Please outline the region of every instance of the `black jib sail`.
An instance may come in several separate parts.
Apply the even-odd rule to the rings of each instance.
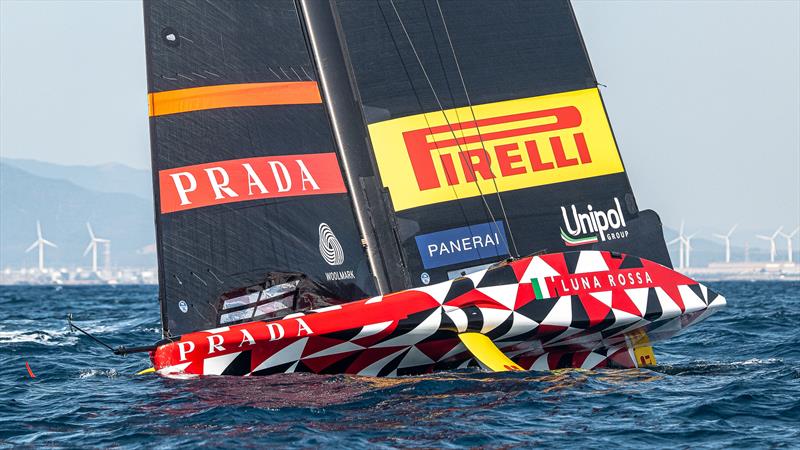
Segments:
[[[383,0],[371,1],[337,0],[335,4],[382,184],[387,191],[406,268],[413,285],[443,281],[506,257],[573,249],[600,249],[630,252],[670,266],[659,218],[653,211],[639,211],[614,138],[580,32],[568,1],[505,0],[501,1]]]
[[[156,206],[160,293],[164,334],[170,336],[255,319],[270,318],[304,306],[318,306],[331,299],[349,300],[374,294],[376,289],[356,223],[356,217],[320,88],[296,4],[291,0],[216,2],[144,1],[152,153]]]

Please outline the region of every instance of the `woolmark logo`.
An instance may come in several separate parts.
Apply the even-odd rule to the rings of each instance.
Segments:
[[[320,223],[319,228],[319,249],[321,255],[327,264],[334,266],[341,265],[344,261],[344,253],[341,244],[327,223]]]
[[[576,246],[592,244],[602,241],[622,239],[628,236],[625,219],[618,199],[614,196],[615,207],[605,211],[601,210],[594,210],[592,204],[587,204],[585,212],[579,212],[574,204],[570,205],[570,213],[563,205],[561,209],[565,228],[561,228],[560,232],[563,242],[568,246]]]

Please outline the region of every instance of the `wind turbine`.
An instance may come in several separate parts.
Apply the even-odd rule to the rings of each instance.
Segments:
[[[686,256],[685,260],[686,258],[685,264],[686,262],[686,268],[690,268],[690,255],[692,247],[691,244],[691,239],[697,235],[696,231],[695,233],[683,238],[683,244],[684,242],[686,248],[685,250]]]
[[[41,226],[39,221],[37,220],[36,224],[37,230],[37,240],[32,243],[30,247],[26,251],[26,253],[38,247],[38,267],[40,272],[44,272],[44,247],[46,246],[57,247],[57,245],[49,241],[45,240],[42,236]]]
[[[793,262],[793,249],[792,240],[796,234],[800,231],[800,227],[796,227],[792,232],[788,234],[780,232],[779,234],[787,240],[787,244],[788,262],[791,263]]]
[[[675,243],[679,243],[679,264],[678,268],[683,270],[684,266],[684,243],[685,239],[683,234],[684,230],[684,222],[682,219],[680,227],[679,236],[667,243],[667,245],[671,245]]]
[[[775,262],[776,252],[776,248],[775,239],[781,232],[783,228],[781,225],[771,236],[757,235],[755,236],[760,239],[770,241],[770,262]]]
[[[105,254],[106,262],[108,265],[110,240],[107,239],[97,238],[92,230],[91,226],[87,221],[86,225],[90,236],[90,242],[82,255],[86,256],[91,249],[92,253],[92,272],[96,273],[98,269],[97,264],[97,248],[98,244],[105,244],[106,248]]]
[[[730,238],[735,229],[738,227],[738,223],[729,230],[727,234],[723,235],[715,233],[711,234],[715,237],[724,240],[725,244],[725,262],[730,263],[731,252],[730,243]]]
[[[678,267],[679,269],[683,269],[684,264],[684,260],[683,243],[680,238],[681,237],[676,237],[676,238],[672,240],[667,243],[668,246],[672,245],[676,243],[679,243],[679,263]]]

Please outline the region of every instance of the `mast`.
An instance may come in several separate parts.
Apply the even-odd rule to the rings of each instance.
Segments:
[[[400,250],[396,244],[394,229],[390,220],[391,210],[386,207],[370,156],[369,137],[358,99],[353,72],[344,47],[344,38],[333,2],[316,0],[297,0],[318,74],[325,106],[328,112],[346,181],[350,191],[356,219],[366,250],[370,267],[380,294],[408,288]]]

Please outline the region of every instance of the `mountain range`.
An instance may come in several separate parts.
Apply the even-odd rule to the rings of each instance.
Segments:
[[[85,222],[90,222],[97,236],[111,240],[112,265],[119,267],[154,267],[156,263],[151,174],[149,170],[132,168],[121,164],[107,164],[94,166],[62,165],[27,159],[0,158],[0,267],[34,267],[37,263],[36,251],[24,252],[36,239],[36,220],[40,221],[45,239],[57,244],[58,248],[45,248],[46,264],[50,267],[88,267],[91,262],[90,255],[82,255],[90,240]],[[699,267],[724,258],[724,246],[705,232],[692,241],[692,266]],[[733,236],[732,261],[743,261],[745,252],[743,242],[749,242],[749,256],[752,261],[768,260],[767,243],[754,238],[755,231],[738,230]],[[778,237],[778,261],[786,261],[786,240]],[[678,235],[676,230],[664,228],[665,238],[669,241]],[[678,263],[677,245],[671,245],[670,250],[673,262]],[[763,234],[771,234],[772,230],[758,230]]]
[[[145,200],[150,201],[152,197],[152,177],[149,169],[137,169],[122,164],[112,163],[92,166],[80,165],[62,165],[27,159],[0,158],[0,162],[40,177],[68,181],[85,189],[105,193],[122,193],[135,195]]]
[[[54,243],[59,247],[45,249],[45,262],[48,267],[61,267],[90,266],[92,255],[82,256],[90,238],[85,223],[90,222],[97,237],[111,239],[111,254],[112,266],[139,267],[151,267],[156,266],[154,221],[150,190],[150,172],[121,165],[87,166],[64,166],[36,161],[0,159],[0,267],[34,267],[37,263],[37,251],[24,252],[36,239],[36,221],[40,221],[44,238]]]

